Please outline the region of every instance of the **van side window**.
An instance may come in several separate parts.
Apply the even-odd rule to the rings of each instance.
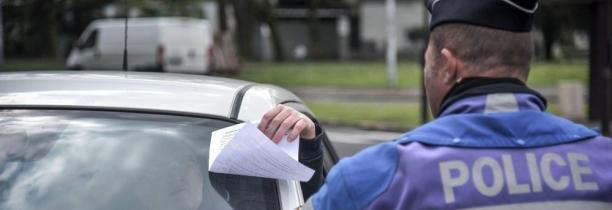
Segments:
[[[96,45],[98,33],[98,30],[95,30],[91,32],[85,41],[80,47],[83,49],[93,48]]]

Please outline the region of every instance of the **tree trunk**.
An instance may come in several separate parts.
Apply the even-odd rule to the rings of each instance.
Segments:
[[[321,55],[320,48],[320,25],[319,21],[318,12],[320,1],[321,0],[311,0],[310,3],[310,46],[311,58],[317,59],[320,58],[320,53]]]
[[[558,36],[558,26],[551,20],[545,20],[544,24],[543,24],[542,28],[544,47],[544,57],[546,61],[550,61],[554,60],[554,56],[553,47],[556,40]]]
[[[351,50],[358,51],[360,50],[361,46],[361,11],[362,5],[361,0],[357,0],[352,6],[351,4],[350,25],[350,44]]]
[[[227,20],[226,7],[226,0],[217,0],[218,6],[218,10],[219,18],[218,22],[219,26],[219,31],[215,31],[213,45],[210,64],[211,70],[220,73],[238,73],[240,70],[240,64],[238,60],[234,46],[234,42],[231,33],[228,28]]]
[[[278,28],[277,21],[275,20],[277,20],[274,14],[273,8],[268,1],[269,0],[264,0],[261,7],[263,16],[264,16],[264,20],[268,25],[269,26],[271,35],[272,43],[274,51],[274,58],[276,62],[281,62],[285,60],[282,42]]]
[[[606,2],[594,2],[590,4],[591,14],[590,42],[589,65],[589,114],[589,120],[601,120],[604,113],[604,99],[611,96],[605,96],[605,90],[604,71],[609,63],[610,56],[609,56],[607,47],[612,31],[608,26],[612,18],[610,4]]]
[[[4,33],[3,26],[4,28],[3,19],[3,0],[0,0],[0,69],[1,71],[3,64],[4,66]]]
[[[544,48],[544,57],[546,61],[551,61],[554,59],[553,50],[553,46],[558,36],[559,30],[559,24],[556,17],[555,10],[558,9],[548,6],[542,6],[539,12],[538,19],[540,23],[543,36]]]
[[[546,61],[550,61],[554,60],[553,49],[554,41],[554,37],[555,37],[553,33],[549,31],[543,30],[543,34],[544,50],[544,58]]]
[[[33,36],[38,38],[42,42],[38,44],[33,43],[30,49],[34,49],[41,50],[41,56],[54,59],[58,59],[57,53],[59,37],[59,29],[58,31],[59,23],[57,20],[57,11],[58,9],[56,3],[53,1],[41,0],[33,3],[33,14],[42,14],[42,19],[31,21],[35,23],[38,22],[38,28]]]
[[[217,0],[218,8],[219,20],[218,25],[219,23],[219,28],[220,32],[224,32],[228,30],[227,22],[226,5],[226,0]]]
[[[238,49],[240,55],[246,58],[252,58],[252,46],[251,42],[254,29],[253,17],[253,13],[251,11],[255,5],[252,4],[252,1],[238,0],[232,0],[233,5],[237,24],[237,31]]]

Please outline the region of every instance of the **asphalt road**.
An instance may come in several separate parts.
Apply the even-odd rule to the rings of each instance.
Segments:
[[[369,146],[380,143],[391,141],[395,139],[401,135],[401,133],[390,132],[380,131],[373,131],[363,130],[355,128],[349,127],[341,127],[327,126],[326,128],[324,124],[324,128],[328,136],[340,158],[349,156],[354,154]]]

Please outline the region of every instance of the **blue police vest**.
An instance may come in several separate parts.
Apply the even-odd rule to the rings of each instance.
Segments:
[[[545,104],[540,98],[528,93],[492,93],[461,98],[445,108],[438,119],[401,136],[398,140],[369,148],[352,157],[344,159],[333,168],[326,180],[326,184],[311,199],[314,209],[508,209],[541,209],[545,208],[566,209],[612,209],[612,141],[585,127],[544,112]]]

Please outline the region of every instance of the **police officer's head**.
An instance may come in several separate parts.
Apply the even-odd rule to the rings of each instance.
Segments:
[[[525,81],[528,75],[530,62],[533,52],[532,37],[530,32],[533,24],[533,14],[538,6],[537,0],[426,0],[426,4],[431,14],[430,29],[430,39],[425,56],[425,83],[429,102],[433,113],[437,113],[444,97],[453,86],[463,78],[480,76],[481,77],[513,77]]]

